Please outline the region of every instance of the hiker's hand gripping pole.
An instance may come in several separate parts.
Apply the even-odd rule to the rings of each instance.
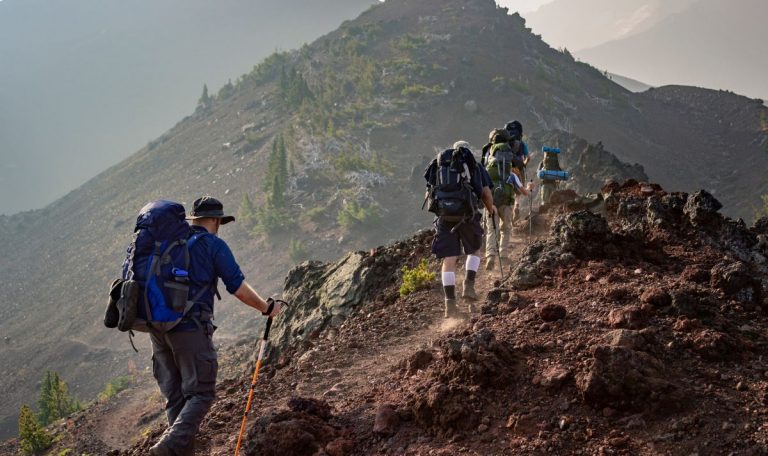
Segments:
[[[267,320],[263,337],[261,341],[258,355],[251,383],[245,410],[235,450],[235,456],[239,456],[242,440],[244,434],[248,416],[251,409],[254,394],[260,371],[269,342],[269,334],[274,317],[269,316]],[[288,304],[284,301],[268,298],[269,309],[265,315],[268,315],[273,307],[277,303],[284,307]]]

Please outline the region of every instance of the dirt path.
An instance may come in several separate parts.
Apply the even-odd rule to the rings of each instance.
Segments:
[[[394,337],[384,338],[370,349],[359,351],[349,351],[349,356],[340,356],[334,357],[305,381],[296,385],[296,393],[308,397],[322,397],[332,404],[347,396],[348,392],[368,390],[418,348],[430,346],[434,340],[455,329],[470,324],[466,314],[462,318],[444,319],[442,315],[443,303],[442,289],[430,294],[429,307],[430,320],[419,329]],[[498,269],[487,272],[482,264],[478,275],[476,290],[480,297],[484,297],[500,277]],[[527,244],[527,237],[519,238],[515,236],[511,247],[511,258],[517,259]],[[507,258],[504,262],[504,274],[509,275],[512,262]],[[462,312],[466,312],[466,304],[459,299],[459,307]],[[457,275],[462,279],[464,272],[459,271]]]
[[[94,435],[111,448],[127,448],[134,443],[155,424],[163,422],[164,418],[163,410],[164,402],[157,387],[151,378],[145,378],[136,388],[132,388],[120,396],[117,401],[113,401],[112,409],[102,415],[102,418],[94,430]]]

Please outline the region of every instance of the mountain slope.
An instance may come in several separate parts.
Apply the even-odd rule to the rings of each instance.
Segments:
[[[615,82],[628,90],[632,92],[643,92],[651,88],[651,86],[643,82],[639,81],[616,74],[610,74],[609,77]]]
[[[768,85],[763,77],[768,68],[761,44],[768,40],[768,32],[764,26],[764,19],[768,14],[768,3],[758,0],[746,0],[741,2],[729,3],[716,0],[699,0],[689,8],[658,23],[644,32],[577,52],[579,58],[600,68],[641,80],[653,85],[673,84],[685,84],[733,91],[753,97],[768,98]]]
[[[249,279],[264,293],[273,292],[302,249],[318,259],[335,258],[342,250],[367,249],[429,225],[430,217],[419,211],[423,196],[422,169],[438,150],[463,137],[478,147],[485,142],[488,130],[518,116],[528,131],[563,129],[604,147],[625,162],[642,163],[648,176],[675,189],[715,189],[731,213],[749,215],[751,202],[768,189],[761,172],[768,166],[765,148],[768,138],[759,121],[768,109],[751,100],[731,94],[684,87],[666,87],[635,95],[625,90],[598,71],[550,47],[529,32],[520,16],[510,16],[489,0],[388,0],[299,51],[272,55],[236,84],[128,159],[102,173],[46,209],[0,218],[0,244],[7,249],[0,263],[0,292],[5,298],[0,309],[0,330],[8,339],[0,387],[9,392],[5,421],[10,428],[18,405],[34,396],[34,385],[43,369],[56,369],[83,396],[93,395],[111,375],[124,371],[131,356],[140,367],[147,366],[146,341],[141,339],[142,354],[134,358],[126,339],[100,327],[105,288],[117,272],[138,209],[149,200],[163,197],[188,203],[205,192],[220,197],[231,210],[248,194],[259,209],[257,221],[279,224],[270,234],[251,230],[242,219],[221,233],[232,245]],[[288,167],[284,207],[268,208],[266,190],[272,144],[286,143]],[[253,330],[254,315],[228,298],[217,306],[217,323],[224,338]],[[730,154],[729,168],[714,166],[725,154]],[[498,61],[518,63],[507,69]]]
[[[599,0],[587,0],[576,2],[569,0],[555,0],[532,12],[523,15],[535,33],[542,35],[543,39],[554,47],[559,48],[565,47],[574,52],[597,46],[610,41],[629,37],[647,30],[668,17],[685,9],[697,0],[625,0],[621,1]]]
[[[0,203],[0,213],[9,214],[49,204],[97,173],[122,160],[192,109],[205,82],[213,91],[251,69],[253,64],[277,49],[289,49],[302,45],[360,13],[375,0],[306,0],[268,1],[226,0],[215,2],[200,0],[73,0],[52,2],[45,0],[6,0],[0,3],[0,152],[0,193],[17,195]]]

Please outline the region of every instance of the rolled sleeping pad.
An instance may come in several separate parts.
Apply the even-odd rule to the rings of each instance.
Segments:
[[[543,169],[538,171],[538,176],[540,179],[551,180],[565,181],[570,179],[570,173],[566,171],[562,171],[546,170]]]
[[[561,152],[562,151],[558,148],[552,148],[547,146],[543,146],[542,149],[543,152],[548,153],[560,154]]]

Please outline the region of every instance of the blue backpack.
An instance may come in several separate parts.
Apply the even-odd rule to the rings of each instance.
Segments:
[[[127,250],[127,255],[123,264],[121,289],[115,305],[119,313],[117,328],[122,331],[166,332],[178,325],[202,296],[216,284],[207,284],[193,298],[189,298],[190,280],[190,251],[198,241],[209,233],[193,233],[185,218],[185,209],[181,204],[169,201],[160,200],[149,203],[141,210],[136,223],[133,240]]]

